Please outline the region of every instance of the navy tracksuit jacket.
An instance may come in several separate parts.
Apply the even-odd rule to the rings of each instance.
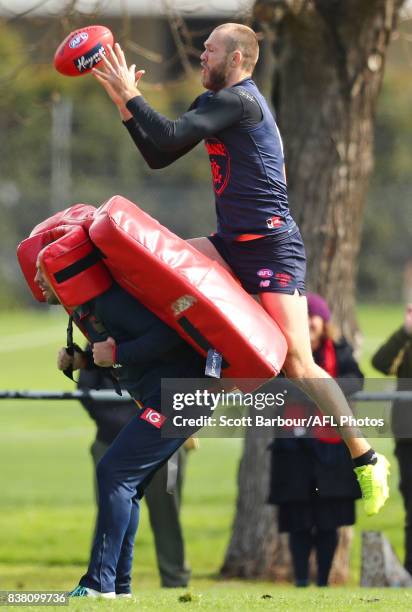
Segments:
[[[161,429],[141,418],[145,410],[141,410],[121,432],[109,448],[97,467],[97,478],[99,494],[99,506],[96,529],[88,571],[80,580],[81,585],[103,592],[129,593],[130,589],[134,541],[139,521],[139,501],[152,475],[184,443],[184,438],[161,438]],[[160,412],[160,390],[161,378],[198,378],[204,375],[204,360],[171,329],[133,297],[114,283],[108,291],[76,309],[73,318],[91,342],[104,341],[109,335],[114,338],[117,346],[116,359],[122,366],[116,370],[120,383],[144,408],[150,407]]]

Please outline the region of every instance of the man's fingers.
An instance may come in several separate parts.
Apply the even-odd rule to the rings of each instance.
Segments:
[[[68,354],[66,349],[63,348],[59,351],[57,361],[57,366],[59,370],[64,370],[68,368],[72,363],[73,361],[73,357]]]
[[[110,45],[107,45],[112,63],[112,67],[119,69],[121,68],[121,65],[117,56],[113,49]]]
[[[110,98],[114,99],[117,98],[117,95],[111,84],[109,80],[102,77],[97,74],[93,74],[94,78],[100,83]]]
[[[127,69],[127,64],[126,60],[125,55],[119,43],[115,43],[115,51],[119,64],[120,65]]]
[[[113,89],[108,81],[102,78],[98,75],[94,73],[94,78],[99,82],[100,82],[102,86],[111,99],[112,98],[116,95]]]
[[[99,69],[104,73],[108,75],[113,73],[112,72],[112,71],[107,64],[107,63],[105,65],[104,61],[103,62],[99,64]],[[105,58],[107,62],[107,55],[106,53],[101,52],[101,58],[104,60]],[[109,64],[111,63],[109,62],[108,62]]]
[[[140,80],[143,76],[145,74],[145,70],[140,70],[134,73],[136,74],[134,76],[135,80],[135,84],[138,84]]]
[[[93,68],[92,71],[93,75],[101,81],[108,82],[110,77],[109,76],[108,74],[101,71],[95,68]]]
[[[108,72],[112,74],[116,74],[116,71],[113,65],[105,53],[100,53],[104,66],[107,68]],[[109,50],[111,50],[111,49],[109,46]],[[113,51],[110,52],[113,54]]]

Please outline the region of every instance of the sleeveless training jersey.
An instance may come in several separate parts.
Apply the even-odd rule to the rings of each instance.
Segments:
[[[262,235],[271,235],[280,240],[297,230],[289,211],[286,184],[283,168],[284,160],[281,138],[275,121],[264,98],[250,77],[233,86],[214,92],[208,91],[199,96],[192,104],[188,111],[176,120],[170,120],[156,112],[141,96],[137,96],[125,103],[133,118],[124,122],[136,145],[151,168],[163,168],[187,153],[200,142],[204,140],[210,159],[216,203],[218,235],[225,239],[232,240],[245,234]]]
[[[252,79],[246,79],[230,89],[247,102],[258,102],[264,118],[255,125],[244,127],[238,122],[205,139],[205,144],[210,160],[218,224],[218,234],[224,238],[234,238],[242,234],[256,234],[260,235],[277,234],[281,235],[295,231],[296,226],[289,212],[286,183],[284,173],[284,160],[282,143],[278,128],[268,105]],[[196,107],[207,105],[214,93],[206,92],[197,99]]]

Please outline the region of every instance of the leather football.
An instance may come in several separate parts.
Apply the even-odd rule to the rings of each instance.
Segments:
[[[54,65],[57,71],[66,76],[81,76],[90,72],[92,68],[102,62],[101,53],[108,53],[107,45],[113,46],[114,40],[113,34],[106,26],[94,25],[75,30],[68,35],[59,46],[56,51],[54,58]]]

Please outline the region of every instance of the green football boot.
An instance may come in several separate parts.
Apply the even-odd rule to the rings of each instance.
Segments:
[[[369,464],[354,468],[362,494],[363,504],[365,512],[369,517],[378,513],[389,496],[388,478],[390,471],[390,464],[383,455],[376,453],[377,460],[376,464]]]

